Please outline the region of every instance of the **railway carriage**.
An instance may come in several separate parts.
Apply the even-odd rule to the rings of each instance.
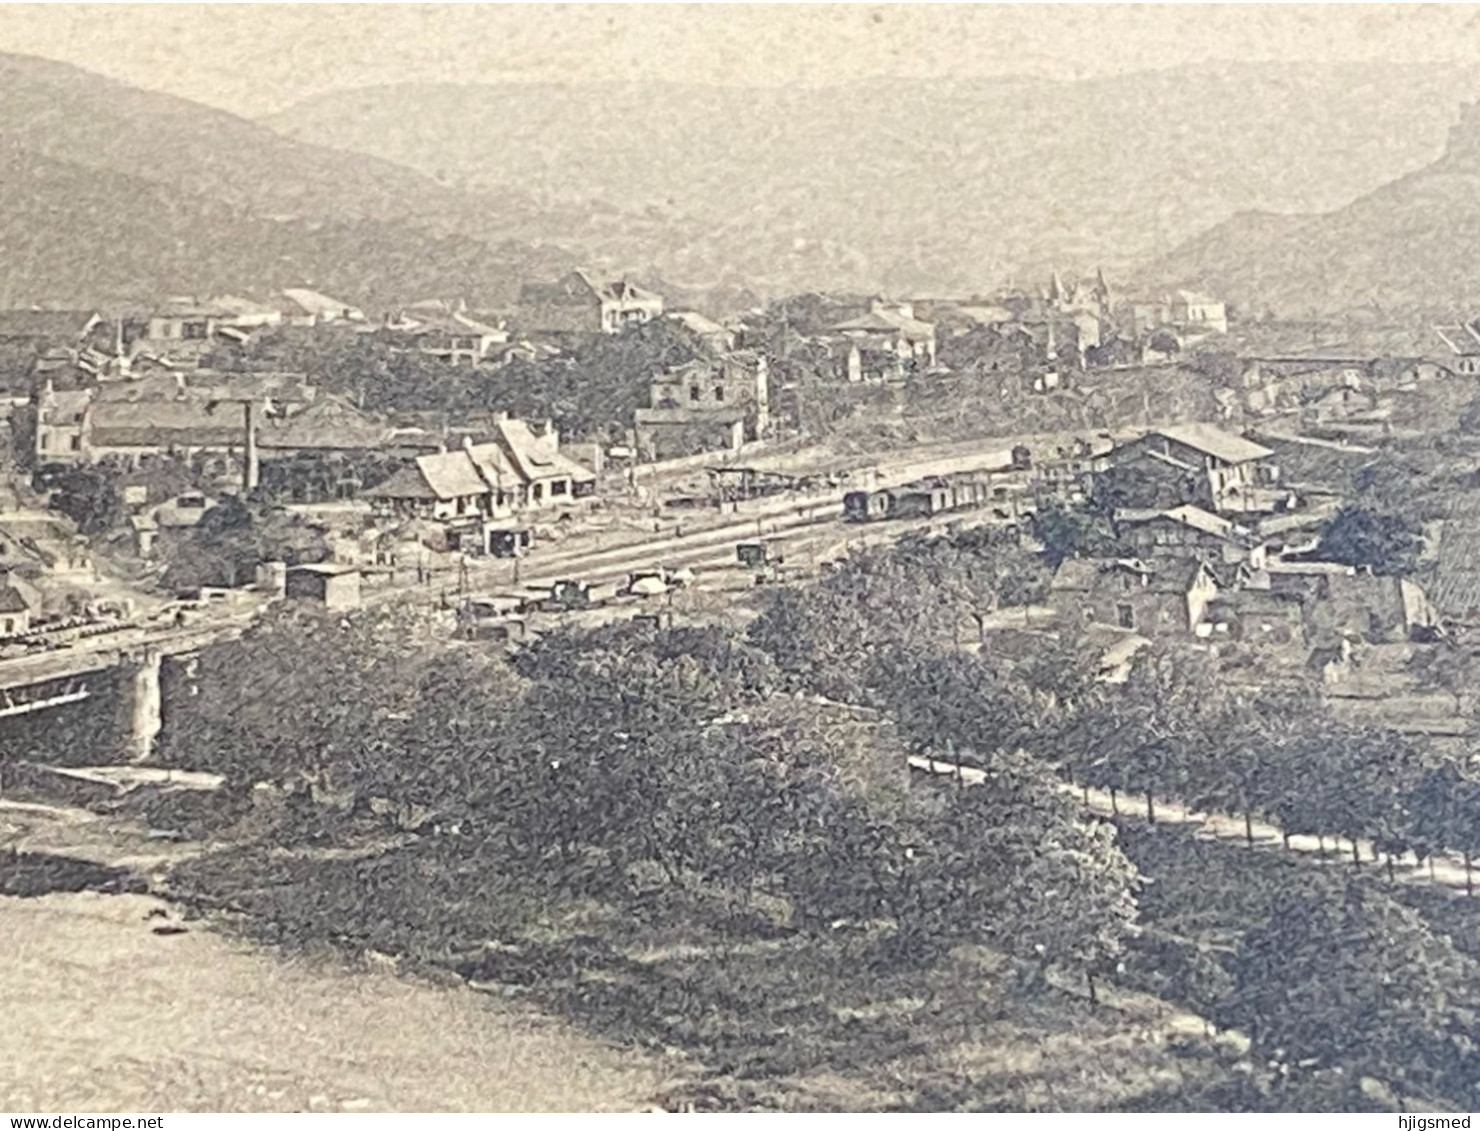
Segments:
[[[1009,469],[992,471],[977,471],[924,479],[886,489],[849,492],[844,498],[844,519],[851,522],[870,522],[897,519],[927,518],[950,512],[974,509],[995,505],[999,509],[1010,509],[1012,497],[1021,485],[1023,474]]]
[[[856,490],[845,493],[843,501],[845,521],[858,522],[880,521],[890,516],[891,492],[883,489],[877,490]]]

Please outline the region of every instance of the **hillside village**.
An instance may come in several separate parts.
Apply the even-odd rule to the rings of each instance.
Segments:
[[[1418,558],[1405,564],[1320,553],[1334,516],[1366,513],[1353,485],[1364,468],[1464,435],[1480,335],[1470,324],[1385,331],[1231,324],[1225,303],[1187,292],[1146,300],[1115,294],[1103,273],[1066,284],[1056,273],[1040,290],[944,303],[807,295],[721,321],[665,307],[662,295],[577,270],[557,282],[527,285],[512,310],[472,312],[463,302],[431,301],[369,317],[350,301],[295,287],[265,298],[171,299],[137,312],[0,311],[0,347],[8,352],[11,442],[20,500],[50,501],[54,549],[21,554],[11,572],[32,603],[7,620],[9,638],[32,639],[65,605],[37,598],[55,576],[76,607],[78,574],[57,557],[113,560],[161,598],[251,583],[271,556],[191,572],[179,558],[201,557],[200,525],[227,499],[281,512],[290,566],[321,560],[384,572],[401,530],[428,570],[450,570],[452,557],[497,555],[515,533],[545,526],[566,534],[611,508],[651,511],[663,529],[673,502],[638,484],[685,471],[737,467],[779,445],[818,444],[879,419],[919,416],[926,433],[936,389],[967,396],[979,415],[955,428],[1007,436],[1018,404],[1069,438],[1140,432],[1079,463],[1040,447],[1026,509],[1067,506],[1104,527],[1116,549],[1074,547],[1051,581],[1046,601],[1065,622],[1107,624],[1142,637],[1176,632],[1258,664],[1262,678],[1302,668],[1333,651],[1320,676],[1333,687],[1417,641],[1447,640],[1470,619],[1442,535],[1465,538],[1465,507],[1438,490],[1427,502],[1440,510],[1414,537]],[[626,344],[633,412],[563,435],[553,415],[529,420],[489,402],[472,409],[457,391],[571,366],[594,343]],[[376,407],[373,372],[348,383],[340,370],[348,350],[422,378],[405,407]],[[1152,389],[1187,386],[1188,402],[1158,413]],[[26,516],[3,532],[17,548],[31,540]],[[301,371],[277,370],[287,341]],[[931,440],[959,439],[949,425]]]
[[[1413,111],[1469,81],[1424,65],[1356,91],[1353,71],[1155,70],[1081,81],[906,82],[835,137],[868,85],[776,91],[601,85],[335,89],[252,121],[47,61],[0,54],[0,133],[22,173],[0,193],[0,916],[18,941],[0,984],[17,1003],[0,1043],[0,1108],[363,1111],[543,1104],[671,1111],[1469,1112],[1480,1106],[1480,296],[1467,290],[1464,209],[1447,252],[1412,218],[1471,182],[1480,111]],[[648,136],[687,137],[681,169],[638,167]],[[886,9],[865,29],[901,54],[909,41]],[[1292,137],[1222,137],[1255,112]],[[651,108],[680,88],[693,99],[666,119]],[[1185,121],[1130,112],[1179,99]]]
[[[0,513],[0,534],[12,548],[4,635],[14,655],[64,647],[81,629],[123,630],[147,608],[186,624],[205,591],[250,590],[281,569],[327,564],[363,573],[372,590],[401,574],[468,592],[468,562],[521,556],[619,524],[682,535],[685,507],[724,513],[747,495],[803,499],[880,479],[877,458],[895,447],[1053,431],[1061,442],[1025,449],[1031,472],[996,490],[1015,504],[993,513],[1032,545],[1054,539],[1043,514],[1078,532],[1047,551],[1058,564],[1041,602],[1055,625],[1122,632],[1106,653],[1125,659],[1154,640],[1182,637],[1218,655],[1234,680],[1316,682],[1333,703],[1429,733],[1457,728],[1452,699],[1419,678],[1425,651],[1449,654],[1474,618],[1461,546],[1472,526],[1452,454],[1467,449],[1480,347],[1480,323],[1387,329],[1242,323],[1217,299],[1185,292],[1145,299],[1117,294],[1103,273],[1066,282],[1056,273],[1037,292],[918,302],[826,295],[797,296],[718,322],[629,283],[577,270],[554,282],[527,284],[510,310],[471,312],[465,302],[437,300],[370,315],[350,301],[295,287],[261,298],[168,299],[136,312],[0,310],[0,342],[11,396],[12,516]],[[1373,501],[1361,484],[1404,459],[1423,467],[1392,500]],[[606,372],[543,400],[540,387],[595,363]],[[1401,552],[1373,542],[1363,524],[1397,521]],[[883,517],[899,488],[879,487],[871,517]],[[785,474],[746,469],[785,451]],[[528,598],[516,589],[503,598],[512,616]],[[935,405],[944,396],[960,406],[943,422]],[[502,402],[497,391],[516,379],[525,391]],[[520,414],[532,398],[547,415]]]

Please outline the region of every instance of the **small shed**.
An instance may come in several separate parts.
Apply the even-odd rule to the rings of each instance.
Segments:
[[[40,594],[27,583],[7,572],[0,571],[0,638],[12,638],[26,635],[31,629],[31,618],[41,610]]]
[[[285,582],[285,596],[291,599],[302,599],[320,602],[329,610],[345,610],[358,608],[361,603],[361,572],[357,566],[335,563],[319,563],[294,566],[287,571]]]

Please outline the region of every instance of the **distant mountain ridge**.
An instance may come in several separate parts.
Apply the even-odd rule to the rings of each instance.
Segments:
[[[264,293],[303,282],[374,311],[429,294],[487,296],[494,304],[510,301],[517,280],[566,269],[571,264],[561,253],[510,245],[491,246],[454,237],[438,237],[384,221],[273,220],[212,199],[116,173],[96,170],[5,146],[6,177],[0,179],[0,308],[35,305],[128,309],[176,294]]]
[[[450,293],[490,306],[508,301],[522,277],[565,270],[577,258],[542,240],[512,241],[509,217],[534,207],[515,193],[469,195],[386,161],[292,142],[257,124],[172,96],[139,90],[69,66],[35,58],[0,54],[0,153],[6,162],[0,193],[0,297],[6,304],[85,305],[138,302],[164,294],[277,288],[307,282],[370,308]]]
[[[1435,158],[1460,101],[1475,87],[1474,70],[1376,65],[1291,66],[1258,64],[1191,67],[1070,83],[1024,78],[995,81],[875,82],[823,90],[730,88],[652,84],[534,85],[400,85],[324,94],[263,121],[287,136],[390,160],[472,189],[517,187],[545,205],[592,197],[669,222],[652,238],[646,261],[673,279],[739,276],[781,289],[876,288],[915,294],[969,293],[1017,277],[1104,266],[1119,274],[1242,212],[1331,210]]]
[[[1480,119],[1480,105],[1469,104],[1449,133],[1444,154],[1420,169],[1397,178],[1341,208],[1315,215],[1242,214],[1191,240],[1144,270],[1144,280],[1155,285],[1195,284],[1224,295],[1252,312],[1266,311],[1285,317],[1324,317],[1357,313],[1385,317],[1447,316],[1480,310]]]
[[[45,60],[0,54],[0,301],[20,305],[124,305],[176,293],[261,292],[304,283],[374,311],[429,297],[460,297],[483,309],[507,306],[524,280],[552,277],[579,262],[662,287],[684,304],[730,306],[777,294],[825,290],[958,295],[1103,264],[1116,282],[1131,267],[1173,247],[1195,248],[1200,232],[1233,216],[1276,250],[1305,221],[1243,213],[1335,208],[1433,160],[1475,75],[1456,69],[1387,67],[1210,67],[1063,84],[1034,79],[857,84],[829,90],[768,90],[616,84],[557,87],[398,87],[327,94],[261,124]],[[1196,261],[1157,276],[1237,289],[1245,279]],[[1241,247],[1216,248],[1208,255],[1238,265]],[[1269,278],[1290,276],[1277,254]]]

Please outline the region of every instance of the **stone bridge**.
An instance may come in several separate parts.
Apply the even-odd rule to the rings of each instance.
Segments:
[[[87,763],[148,760],[162,727],[161,671],[166,663],[188,663],[203,647],[238,636],[245,624],[234,622],[169,631],[124,630],[116,636],[80,641],[75,647],[0,662],[0,760],[77,759]],[[77,744],[85,748],[73,751],[66,748]],[[71,728],[55,726],[65,719]]]

